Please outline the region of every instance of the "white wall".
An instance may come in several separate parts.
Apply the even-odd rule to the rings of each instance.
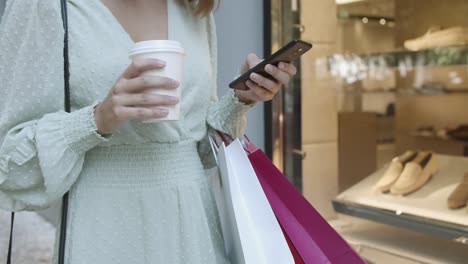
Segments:
[[[256,53],[259,57],[263,57],[263,0],[221,0],[220,8],[216,11],[215,16],[217,25],[218,45],[218,94],[221,95],[225,93],[228,88],[228,84],[236,75],[240,66],[248,53],[252,52]],[[246,133],[257,146],[264,149],[264,127],[263,104],[258,104],[255,108],[251,109],[247,116],[247,129]]]

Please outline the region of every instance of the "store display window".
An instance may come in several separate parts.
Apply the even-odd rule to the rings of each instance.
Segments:
[[[291,1],[271,1],[269,31],[266,37],[272,52],[292,38],[300,38],[314,44],[314,48],[298,62],[299,75],[270,106],[271,112],[267,113],[271,127],[270,139],[271,154],[277,164],[304,195],[325,217],[342,229],[343,234],[357,245],[370,245],[373,249],[377,248],[395,255],[404,255],[416,263],[465,263],[468,256],[468,25],[468,2],[463,0],[436,1],[430,0],[295,0]],[[402,249],[398,241],[405,238],[421,242],[418,249]],[[452,249],[451,257],[431,253],[431,246],[443,245]],[[388,232],[393,229],[394,238],[363,235],[367,232]],[[376,263],[401,263],[375,259],[368,257]]]

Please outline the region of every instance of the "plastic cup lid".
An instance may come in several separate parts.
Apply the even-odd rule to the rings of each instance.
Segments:
[[[144,41],[136,43],[134,47],[128,56],[132,57],[139,54],[158,52],[173,52],[180,53],[184,54],[184,50],[182,47],[180,42],[171,40],[150,40],[148,41]]]

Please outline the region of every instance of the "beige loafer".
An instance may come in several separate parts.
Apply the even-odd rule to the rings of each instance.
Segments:
[[[415,39],[407,40],[404,43],[404,47],[410,50],[416,51],[418,50],[434,48],[438,47],[442,47],[464,45],[468,44],[468,27],[454,27],[443,29],[439,26],[435,26],[430,28],[424,35]]]
[[[403,154],[399,156],[394,158],[391,162],[383,175],[377,183],[375,184],[374,189],[384,193],[389,192],[391,187],[397,180],[400,176],[406,164],[411,161],[417,156],[417,152],[412,151],[408,151]]]
[[[461,208],[467,205],[468,201],[468,173],[466,173],[463,178],[461,183],[456,187],[449,197],[447,201],[448,207],[451,209],[456,209]]]
[[[407,163],[401,175],[392,187],[390,189],[390,193],[398,195],[404,195],[409,194],[418,190],[425,185],[428,181],[439,169],[437,160],[434,154],[430,152],[420,152],[415,159]]]

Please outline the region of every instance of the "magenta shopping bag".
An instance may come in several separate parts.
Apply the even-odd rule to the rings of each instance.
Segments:
[[[297,250],[293,244],[289,237],[286,233],[283,227],[281,227],[282,230],[287,242],[289,248],[294,259],[294,263],[297,264],[304,264],[304,262],[302,259],[302,258]]]
[[[282,229],[294,258],[295,263],[318,264],[367,264],[349,245],[328,223],[312,206],[276,167],[268,157],[260,150],[245,136],[242,143],[245,151],[274,213]],[[217,136],[223,141],[228,144],[234,140],[230,136],[217,132]]]
[[[282,227],[302,259],[307,264],[320,264],[324,263],[341,264],[364,264],[366,263],[347,243],[328,223],[296,189],[261,150],[255,150],[249,155],[249,159],[254,169],[275,214]],[[246,147],[252,150],[252,145]]]

